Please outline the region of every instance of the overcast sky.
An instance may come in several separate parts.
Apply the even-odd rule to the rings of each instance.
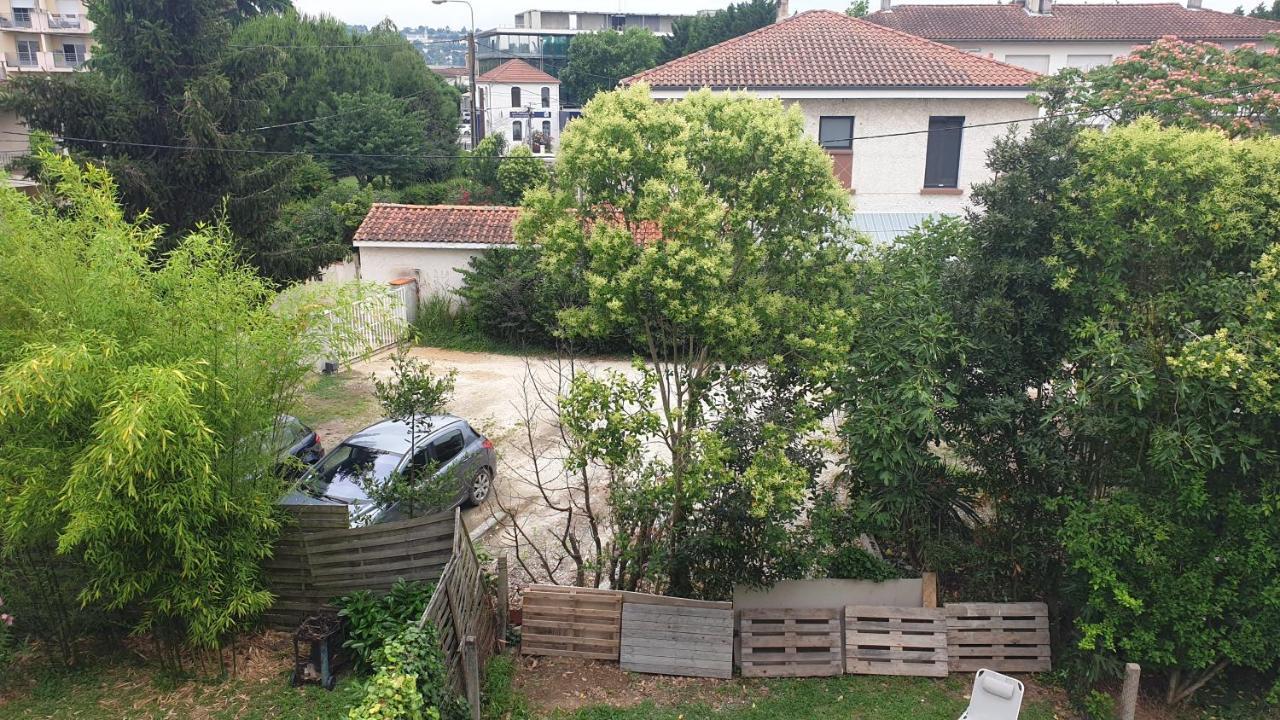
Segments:
[[[294,0],[295,7],[308,14],[330,14],[348,23],[372,25],[389,16],[400,27],[424,25],[439,27],[447,25],[456,28],[470,24],[467,6],[457,3],[434,5],[428,0]],[[547,10],[607,11],[666,13],[687,13],[701,9],[724,8],[732,0],[471,0],[476,13],[476,23],[481,29],[512,25],[514,14],[532,8]],[[791,11],[799,11],[820,8],[843,10],[850,4],[847,0],[790,0]],[[1204,0],[1204,7],[1229,12],[1241,4],[1240,0]],[[1257,4],[1257,0],[1244,0],[1246,8]],[[871,0],[872,9],[879,7],[879,0]],[[930,0],[930,2],[943,2],[947,0]]]

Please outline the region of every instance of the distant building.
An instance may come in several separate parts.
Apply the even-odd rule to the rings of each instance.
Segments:
[[[561,127],[561,119],[559,92],[560,84],[557,79],[521,60],[511,60],[477,77],[477,110],[483,122],[483,135],[500,134],[506,138],[509,147],[519,144],[529,145],[535,153],[550,154],[558,144]]]
[[[569,42],[579,33],[607,30],[646,29],[661,37],[671,35],[673,21],[686,16],[681,15],[527,10],[515,15],[513,25],[478,32],[476,38],[480,71],[487,71],[511,59],[520,59],[556,77],[567,61]]]
[[[988,149],[1013,123],[1038,116],[1038,108],[1027,99],[1039,74],[832,11],[818,10],[802,13],[627,78],[623,84],[646,83],[656,99],[677,100],[703,87],[719,92],[742,91],[796,106],[803,115],[805,130],[832,158],[834,175],[851,192],[864,226],[891,236],[932,213],[955,214],[966,208],[970,187],[992,177],[985,161]]]
[[[1174,36],[1187,41],[1209,41],[1231,49],[1245,43],[1264,43],[1269,33],[1280,32],[1279,22],[1202,9],[1200,0],[1189,0],[1188,8],[1176,3],[1130,4],[1078,4],[1056,3],[1051,0],[1023,0],[1003,5],[971,5],[891,4],[891,0],[882,0],[881,10],[866,17],[868,21],[959,48],[970,53],[1000,60],[1042,73],[1054,73],[1068,66],[1086,70],[1128,55],[1135,47],[1149,44],[1162,37]]]
[[[93,25],[86,19],[86,8],[82,0],[0,0],[0,51],[0,84],[19,74],[71,72],[81,67],[91,54]],[[16,156],[26,153],[29,145],[27,137],[7,133],[16,132],[25,133],[28,129],[14,113],[0,109],[0,132],[0,146],[0,170]]]

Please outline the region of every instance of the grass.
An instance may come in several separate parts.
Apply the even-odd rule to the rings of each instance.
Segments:
[[[465,306],[455,307],[448,298],[437,295],[429,298],[419,305],[414,325],[415,339],[418,345],[463,351],[514,355],[535,354],[548,351],[544,348],[519,346],[494,339],[481,330],[473,312]]]
[[[92,719],[155,720],[162,718],[198,718],[205,720],[310,720],[345,718],[348,710],[360,699],[359,684],[348,676],[342,678],[334,691],[328,692],[317,686],[289,687],[287,669],[277,676],[251,679],[203,680],[174,681],[153,673],[146,666],[122,664],[107,668],[96,666],[82,671],[46,670],[39,672],[33,684],[22,692],[0,701],[0,716],[8,720],[70,718]]]
[[[350,371],[328,375],[315,375],[310,379],[299,398],[298,417],[304,422],[312,426],[335,420],[365,420],[378,415],[378,405],[371,391],[363,386],[367,379]]]

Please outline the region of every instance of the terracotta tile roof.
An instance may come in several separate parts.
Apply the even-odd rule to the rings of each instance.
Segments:
[[[501,245],[514,243],[512,230],[520,208],[509,206],[483,206],[443,205],[427,206],[384,203],[374,203],[354,235],[355,242],[368,241],[385,241],[488,244]]]
[[[510,206],[433,205],[429,206],[386,203],[374,203],[354,235],[354,242],[416,242],[506,245],[515,243],[513,229],[521,208]],[[661,239],[660,229],[654,222],[642,222],[634,232],[637,242],[646,243]]]
[[[469,68],[463,67],[448,66],[446,67],[432,67],[431,70],[437,74],[446,77],[469,77]]]
[[[832,11],[816,10],[805,12],[627,78],[623,83],[645,82],[654,87],[674,88],[917,87],[1027,87],[1038,77],[1036,73]]]
[[[890,12],[876,12],[865,18],[871,22],[938,41],[1013,40],[1097,40],[1152,41],[1169,34],[1187,40],[1260,40],[1270,33],[1280,31],[1280,22],[1252,18],[1210,10],[1191,10],[1174,3],[1142,4],[1053,4],[1050,15],[1031,15],[1020,3],[1003,5],[895,5]]]
[[[524,61],[519,59],[512,59],[478,76],[476,82],[515,83],[526,83],[559,84],[559,80]]]

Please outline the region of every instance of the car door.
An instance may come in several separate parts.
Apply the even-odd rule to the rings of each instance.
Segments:
[[[459,494],[467,487],[471,474],[466,462],[467,455],[465,451],[466,439],[462,426],[458,424],[445,429],[432,439],[428,446],[432,460],[436,465],[435,478],[442,481],[451,480],[454,487],[458,488]]]

